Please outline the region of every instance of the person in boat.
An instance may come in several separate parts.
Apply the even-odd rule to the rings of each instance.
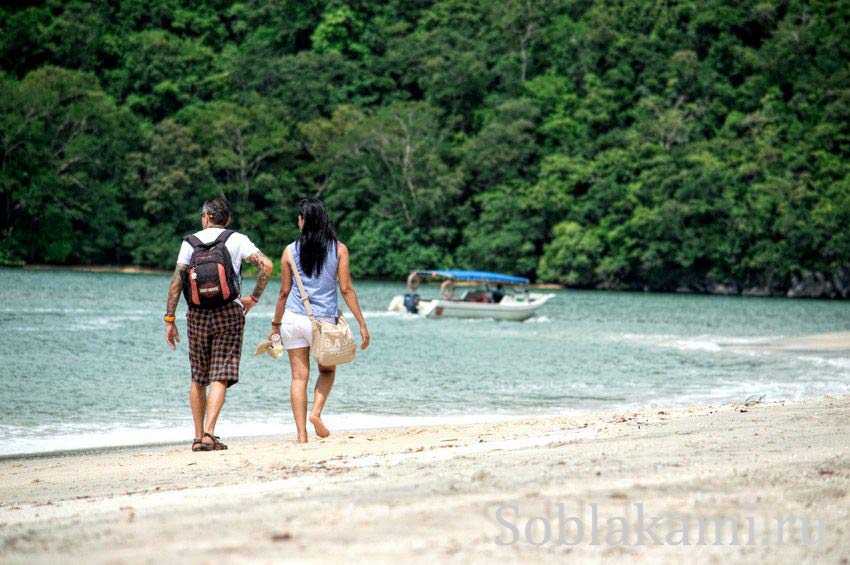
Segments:
[[[499,303],[503,299],[505,295],[502,284],[498,283],[495,291],[492,292],[492,299],[494,303]]]
[[[370,337],[350,275],[348,248],[338,240],[323,203],[315,199],[304,199],[299,203],[298,224],[301,235],[292,245],[293,259],[297,266],[314,315],[322,321],[334,322],[339,315],[337,287],[359,325],[362,351],[370,345]],[[309,440],[306,428],[307,414],[307,391],[310,363],[310,348],[312,344],[312,327],[285,250],[281,260],[281,286],[268,340],[277,333],[288,352],[291,369],[291,404],[299,443],[305,443]],[[336,367],[319,365],[312,408],[309,418],[314,427],[316,435],[323,438],[331,434],[320,417],[334,383]]]
[[[491,302],[489,287],[488,287],[483,290],[478,289],[469,291],[465,293],[461,299],[461,301],[466,302],[487,303]]]

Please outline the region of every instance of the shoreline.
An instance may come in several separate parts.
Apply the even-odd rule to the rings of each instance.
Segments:
[[[223,438],[230,450],[192,454],[187,444],[0,460],[0,559],[9,562],[49,562],[60,558],[95,562],[150,561],[155,546],[157,559],[202,562],[213,560],[378,560],[492,562],[562,562],[565,557],[600,561],[763,560],[792,563],[807,560],[837,559],[850,553],[850,541],[841,533],[850,516],[850,444],[835,439],[850,437],[850,395],[797,401],[609,410],[499,422],[375,429],[358,432],[332,430],[332,437],[300,445],[280,436],[243,440]],[[826,544],[802,544],[798,533],[785,544],[677,546],[529,544],[522,539],[505,547],[494,543],[512,532],[494,519],[499,508],[516,507],[519,537],[527,520],[542,515],[556,520],[561,502],[571,510],[594,503],[602,516],[616,515],[639,504],[658,514],[677,512],[695,516],[818,516],[824,519]],[[185,535],[188,528],[202,520],[213,536]]]
[[[352,416],[363,416],[363,414],[335,414],[325,416],[326,424],[345,433],[360,433],[378,431],[402,430],[414,427],[429,428],[444,426],[458,426],[507,422],[520,420],[529,416],[516,413],[506,414],[480,414],[474,423],[471,418],[463,415],[407,417],[402,421],[395,423],[379,423],[375,425],[335,426],[337,422]],[[62,457],[105,454],[144,450],[148,448],[161,448],[181,446],[186,443],[185,438],[192,434],[192,422],[188,421],[182,425],[168,430],[180,430],[180,434],[173,439],[156,440],[139,443],[117,444],[108,443],[100,445],[84,446],[38,451],[25,451],[13,453],[0,453],[0,462],[54,457]],[[246,443],[275,439],[285,439],[294,434],[294,422],[286,421],[271,424],[264,422],[255,425],[269,426],[287,432],[248,434],[238,431],[245,423],[228,423],[225,416],[225,421],[220,422],[218,433],[226,433],[231,440]],[[558,418],[563,414],[541,413],[532,416],[536,418]],[[580,408],[572,411],[573,414],[594,413],[594,408]],[[128,431],[141,435],[152,431],[147,428],[139,428]],[[51,439],[57,442],[69,440],[68,435],[51,436]],[[236,433],[227,433],[227,429],[237,428]],[[389,415],[390,420],[396,416]]]

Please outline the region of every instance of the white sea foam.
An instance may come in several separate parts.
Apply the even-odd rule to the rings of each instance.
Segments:
[[[738,337],[702,335],[698,336],[685,336],[665,334],[650,334],[646,335],[628,334],[620,334],[609,337],[613,340],[623,339],[630,342],[649,346],[671,348],[686,351],[699,351],[716,352],[733,349],[743,353],[761,353],[759,349],[746,350],[747,346],[757,347],[768,343],[775,339],[779,339],[783,336],[759,337]]]
[[[111,426],[111,429],[103,430],[101,425],[100,430],[81,430],[35,436],[32,430],[8,431],[0,444],[0,455],[7,455],[52,452],[68,450],[137,445],[155,443],[167,443],[181,440],[191,433],[191,427],[181,428],[156,428],[120,426]]]
[[[672,335],[648,335],[622,334],[612,339],[623,339],[630,342],[648,346],[661,347],[690,351],[698,350],[701,351],[720,351],[721,347],[718,342],[718,338],[705,336],[687,337]]]
[[[368,319],[385,318],[389,318],[403,320],[411,320],[420,319],[420,316],[406,312],[366,310],[362,311],[364,318]],[[345,311],[342,316],[349,320],[353,320],[354,316],[351,312]]]
[[[405,313],[403,313],[392,311],[372,311],[368,310],[363,312],[364,317],[368,319],[373,318],[400,318],[406,315]],[[415,316],[412,314],[407,314],[407,315],[411,316]],[[346,313],[349,315],[351,313]]]
[[[827,366],[842,369],[850,369],[850,359],[841,357],[822,357],[811,355],[798,355],[795,359],[808,363],[821,366]]]
[[[745,381],[744,382],[716,385],[704,390],[696,390],[679,396],[672,402],[665,399],[658,399],[670,404],[702,404],[707,403],[716,404],[730,402],[742,402],[754,395],[758,397],[764,396],[764,401],[776,401],[781,400],[794,401],[821,396],[826,394],[841,395],[850,393],[850,382],[830,381],[779,382]]]
[[[109,330],[122,328],[126,322],[143,320],[145,317],[138,315],[110,315],[108,316],[98,316],[90,318],[79,318],[65,327],[69,330],[74,331]]]
[[[835,356],[821,356],[812,354],[791,356],[786,348],[766,347],[785,336],[753,337],[703,336],[687,337],[671,335],[645,335],[623,334],[617,337],[630,342],[653,347],[670,348],[683,351],[729,352],[739,355],[751,357],[776,358],[781,356],[811,365],[844,370],[850,370],[850,358]],[[796,393],[790,397],[801,398],[805,397],[806,393]]]
[[[190,442],[193,434],[191,421],[187,420],[181,424],[163,426],[155,422],[141,422],[137,425],[120,424],[110,425],[107,430],[101,425],[66,425],[62,433],[51,427],[24,428],[7,425],[0,426],[0,455],[10,455],[151,444],[162,443]],[[422,416],[383,415],[356,413],[344,414],[328,414],[322,417],[331,430],[348,431],[387,428],[467,424],[503,421],[520,417],[502,414]],[[293,434],[295,428],[291,416],[238,422],[221,422],[216,432],[228,438],[267,436]]]
[[[86,308],[50,308],[36,307],[10,308],[0,308],[0,313],[8,313],[20,315],[25,314],[91,314],[93,310]],[[122,310],[118,311],[112,310],[116,316],[141,315],[153,315],[158,314],[158,310],[152,309],[148,310],[144,309],[135,309],[131,310]]]

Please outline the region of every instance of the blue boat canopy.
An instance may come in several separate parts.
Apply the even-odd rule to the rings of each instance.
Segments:
[[[482,271],[460,270],[443,270],[423,271],[415,271],[415,274],[421,277],[443,277],[454,280],[463,281],[470,281],[511,284],[527,284],[530,282],[528,278],[498,273]]]

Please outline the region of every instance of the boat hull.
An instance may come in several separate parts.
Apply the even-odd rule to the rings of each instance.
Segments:
[[[521,321],[531,318],[554,294],[529,294],[530,300],[515,300],[511,297],[507,297],[498,303],[466,302],[437,299],[420,301],[418,308],[418,314],[423,317],[434,319],[447,318],[490,319],[516,321]],[[390,310],[404,312],[403,297],[395,297],[390,305]]]

